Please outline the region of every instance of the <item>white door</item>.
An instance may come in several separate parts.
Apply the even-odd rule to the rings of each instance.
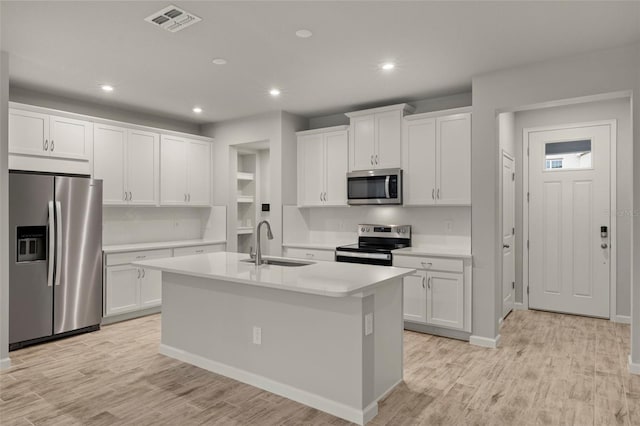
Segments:
[[[376,169],[395,168],[401,167],[401,144],[402,122],[402,113],[399,111],[388,111],[390,112],[379,113],[375,114],[375,120],[376,128],[375,133],[376,145],[376,149],[374,161]]]
[[[196,141],[188,141],[188,156],[187,160],[188,174],[188,202],[190,205],[203,206],[208,206],[211,202],[210,198],[211,186],[211,156],[210,145],[208,142]]]
[[[322,134],[314,134],[300,137],[298,142],[299,182],[301,186],[299,193],[300,198],[299,203],[302,206],[318,206],[323,204],[324,180],[324,147]]]
[[[47,115],[28,111],[10,109],[9,114],[8,128],[9,132],[9,152],[14,153],[35,155],[42,156],[49,156],[49,116]]]
[[[130,265],[108,267],[106,274],[106,315],[114,315],[139,309],[139,278],[141,274],[139,269]]]
[[[464,329],[464,280],[462,274],[439,272],[427,272],[427,323],[434,325],[458,329]]]
[[[348,135],[346,131],[328,133],[324,135],[324,142],[326,151],[325,159],[324,172],[326,181],[325,194],[325,205],[347,205],[346,175],[348,167]]]
[[[89,122],[69,118],[54,116],[50,116],[50,152],[53,157],[82,160],[88,160],[91,153],[93,124]]]
[[[426,323],[427,319],[427,303],[426,296],[427,292],[426,287],[426,272],[422,271],[417,271],[416,273],[404,277],[403,282],[404,289],[403,304],[404,320],[422,323]]]
[[[503,258],[502,281],[502,290],[503,306],[502,315],[503,319],[513,308],[515,299],[515,256],[514,252],[515,244],[515,168],[513,158],[503,151],[502,162],[502,214],[503,218],[502,235],[502,248]]]
[[[161,135],[161,166],[160,170],[161,180],[160,184],[161,200],[161,204],[166,205],[182,205],[186,204],[187,198],[187,144],[184,139],[171,136]]]
[[[130,203],[140,205],[156,205],[158,201],[158,185],[157,185],[159,174],[159,134],[136,130],[128,130],[127,157],[127,190],[129,193]]]
[[[351,119],[351,129],[350,127],[352,141],[350,146],[351,150],[349,154],[351,163],[351,170],[369,170],[374,168],[375,146],[375,119],[373,114],[368,116],[356,117]]]
[[[161,305],[162,276],[162,272],[160,271],[143,268],[141,269],[140,290],[140,307],[143,309]]]
[[[528,132],[529,151],[529,189],[530,193],[529,214],[529,282],[530,292],[529,307],[538,309],[609,318],[610,277],[609,272],[609,237],[601,237],[601,227],[611,227],[608,213],[610,206],[610,159],[611,125],[595,125],[580,127],[570,127],[554,130]]]
[[[125,194],[125,175],[126,159],[125,155],[127,132],[124,128],[98,124],[94,126],[93,171],[94,178],[103,180],[103,204],[112,205],[119,205],[126,204],[128,199],[128,194]]]
[[[402,150],[403,160],[403,169],[404,203],[408,205],[435,205],[436,177],[436,123],[434,118],[410,121],[405,121]]]
[[[437,177],[436,199],[438,204],[455,205],[471,205],[471,115],[467,113],[443,117],[437,119]]]

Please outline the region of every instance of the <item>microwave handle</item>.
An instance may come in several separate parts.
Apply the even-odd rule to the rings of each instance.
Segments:
[[[390,181],[390,177],[388,174],[385,179],[385,198],[389,199],[390,197],[390,192],[389,187]]]

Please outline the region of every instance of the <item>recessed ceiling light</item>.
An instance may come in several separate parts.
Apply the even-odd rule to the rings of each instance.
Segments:
[[[281,93],[281,91],[280,90],[276,88],[272,88],[269,92],[270,95],[276,97],[280,95]]]
[[[308,38],[312,36],[314,34],[309,30],[305,29],[301,29],[296,31],[296,36],[300,38]]]
[[[221,58],[216,58],[212,60],[213,64],[219,65],[223,65],[227,64],[227,61],[225,59]]]
[[[380,65],[381,69],[387,71],[393,70],[395,68],[395,64],[392,62],[386,62]]]
[[[203,109],[200,107],[194,107],[192,110],[193,112],[198,114],[201,113],[202,113]]]
[[[110,85],[106,84],[102,84],[104,85],[101,85],[101,89],[106,92],[112,92],[114,91],[114,87]]]

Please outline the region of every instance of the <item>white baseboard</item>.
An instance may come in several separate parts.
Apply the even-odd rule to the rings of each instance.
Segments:
[[[498,322],[499,328],[503,328],[502,327],[504,323],[504,318],[499,318]]]
[[[378,404],[376,400],[364,409],[359,409],[345,405],[341,403],[291,386],[280,382],[221,363],[166,345],[161,344],[158,352],[164,355],[196,366],[207,370],[262,389],[325,412],[360,425],[364,425],[378,414]],[[387,395],[397,384],[383,394]]]
[[[613,322],[627,324],[631,324],[631,318],[630,316],[622,315],[616,315],[611,317],[611,321]]]
[[[635,374],[640,375],[640,363],[633,363],[631,357],[631,355],[629,355],[628,360],[628,369],[631,374]]]
[[[1,359],[0,360],[0,371],[3,370],[9,369],[11,366],[11,360],[8,356],[7,358]]]
[[[528,310],[528,308],[523,304],[525,303],[520,303],[516,302],[515,304],[514,302],[514,310]]]
[[[501,335],[499,334],[494,338],[488,338],[480,336],[473,336],[475,335],[470,336],[469,343],[473,345],[488,348],[493,348],[493,349],[497,348],[499,344],[501,339]]]

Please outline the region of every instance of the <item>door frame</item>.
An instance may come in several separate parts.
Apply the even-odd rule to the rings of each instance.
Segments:
[[[523,170],[522,191],[523,234],[522,245],[522,289],[523,299],[521,309],[529,310],[529,295],[527,290],[529,286],[529,251],[527,244],[529,237],[529,203],[526,195],[529,191],[529,134],[542,131],[550,131],[582,127],[608,125],[610,126],[610,201],[609,205],[610,223],[609,241],[610,245],[610,262],[609,266],[610,286],[610,307],[609,320],[615,322],[617,315],[616,305],[617,283],[617,223],[616,204],[617,196],[616,192],[617,186],[617,119],[593,121],[563,124],[563,125],[542,126],[523,128],[522,165]]]
[[[502,174],[504,171],[504,163],[505,157],[509,159],[513,162],[513,173],[516,173],[516,162],[515,155],[513,155],[504,149],[501,150],[500,175],[500,216],[501,214],[500,228],[502,231],[504,221],[504,186],[502,183]],[[504,298],[503,289],[504,273],[503,275],[504,267],[504,255],[502,255],[502,271],[500,272],[501,280],[501,310],[500,321],[504,320],[505,316],[504,313]],[[516,209],[516,202],[517,182],[514,182],[514,210]],[[515,300],[515,288],[514,291],[514,296],[513,305],[511,311],[512,312],[516,310],[518,305]],[[514,268],[515,270],[516,259],[515,248],[516,234],[514,234]],[[516,225],[517,216],[514,211],[514,228]],[[500,230],[501,237],[500,242],[501,247],[503,243],[502,234]],[[517,278],[514,270],[514,280]],[[527,301],[527,309],[528,307],[528,299]]]

